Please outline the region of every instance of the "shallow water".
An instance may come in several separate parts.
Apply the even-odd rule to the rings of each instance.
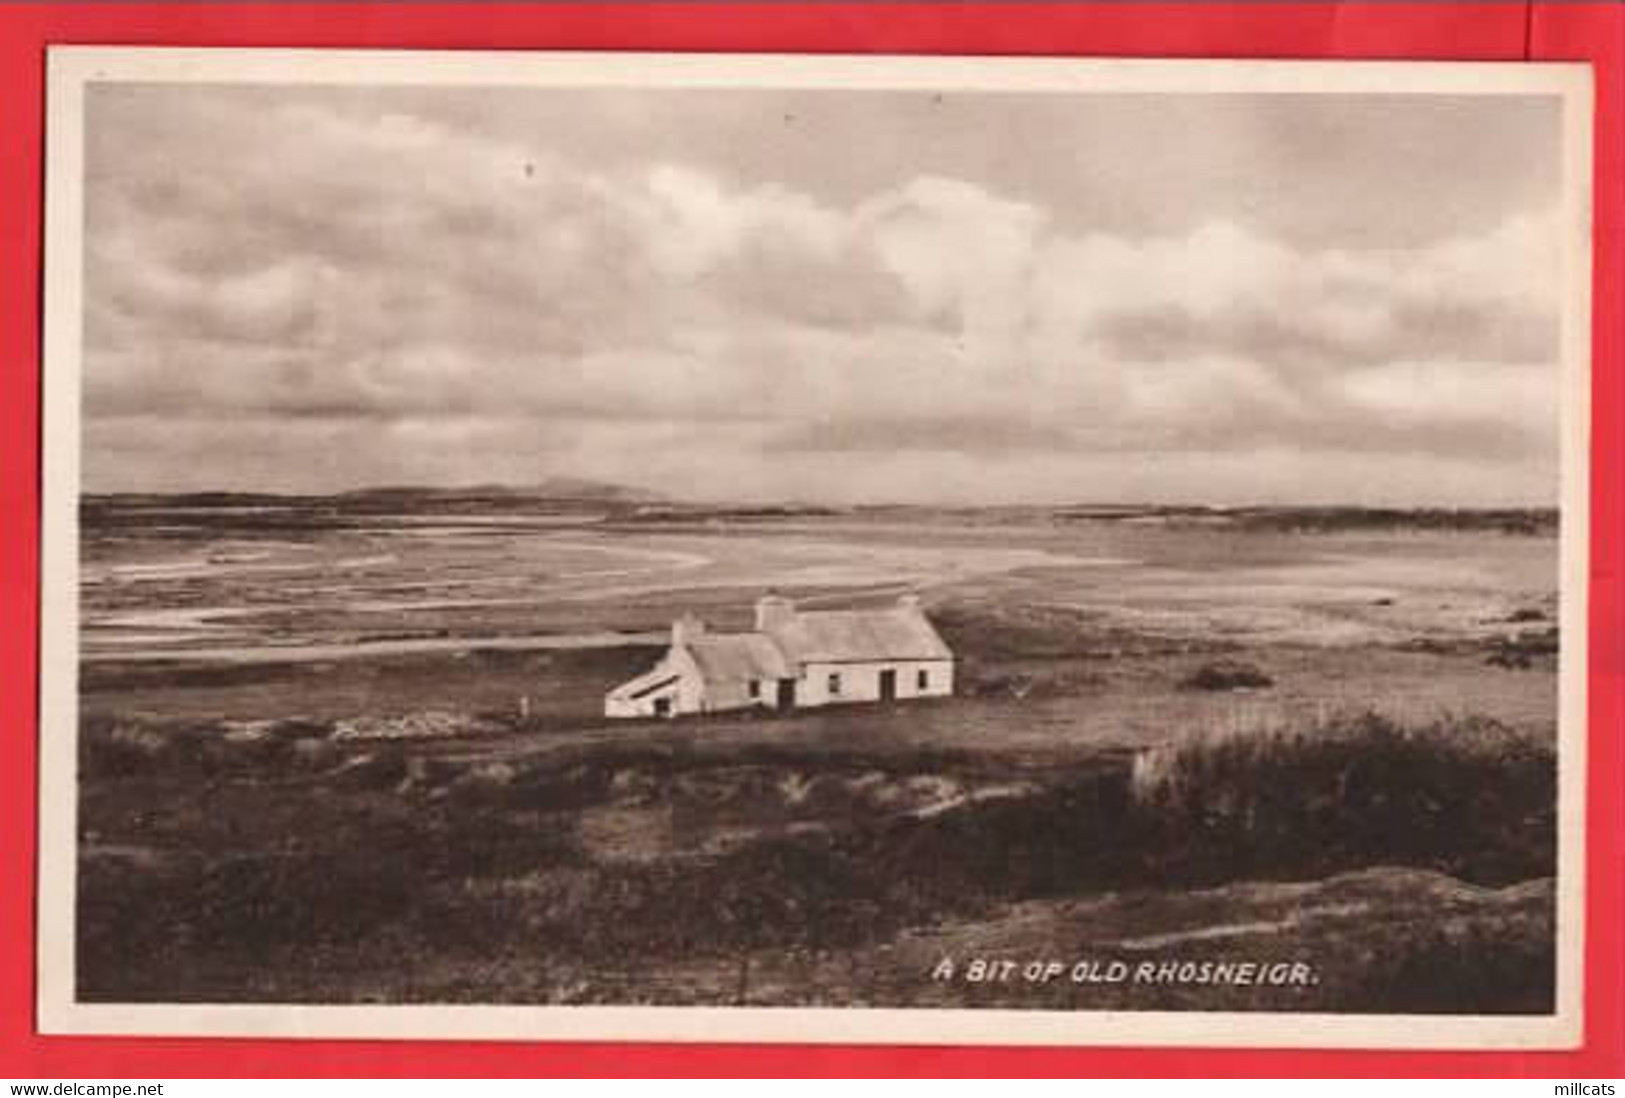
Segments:
[[[506,515],[392,516],[377,526],[313,531],[257,542],[223,533],[180,543],[127,523],[101,537],[89,524],[82,596],[86,659],[330,659],[349,653],[620,644],[652,623],[633,612],[643,606],[714,608],[737,589],[742,620],[755,593],[771,588],[791,592],[809,605],[840,606],[918,589],[932,602],[961,602],[987,596],[1088,611],[1109,624],[1167,634],[1321,645],[1401,642],[1417,636],[1478,636],[1500,630],[1515,611],[1555,610],[1556,542],[1548,539],[1479,534],[1289,535],[1159,527],[865,523],[842,519],[666,531],[536,523]]]

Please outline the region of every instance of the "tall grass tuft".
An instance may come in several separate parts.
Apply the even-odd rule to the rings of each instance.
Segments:
[[[1132,767],[1129,786],[1136,813],[1162,841],[1147,844],[1161,856],[1163,871],[1173,878],[1321,872],[1352,864],[1388,862],[1423,865],[1490,885],[1550,874],[1555,861],[1555,755],[1553,749],[1483,717],[1449,718],[1409,726],[1375,713],[1332,716],[1307,729],[1219,730],[1140,754]]]

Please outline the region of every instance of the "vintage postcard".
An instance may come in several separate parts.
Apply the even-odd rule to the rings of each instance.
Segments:
[[[49,56],[39,1025],[52,1033],[1352,1047],[1567,1048],[1580,1036],[1591,83],[1584,66],[62,48]]]

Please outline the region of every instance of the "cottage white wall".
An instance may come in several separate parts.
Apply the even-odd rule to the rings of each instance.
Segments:
[[[879,701],[880,697],[880,672],[888,669],[896,671],[896,699],[951,695],[953,690],[953,660],[934,661],[897,661],[850,663],[810,663],[805,666],[804,676],[797,684],[797,707],[812,707],[836,704]],[[830,675],[840,674],[841,686],[839,693],[831,693],[829,686]],[[928,684],[922,691],[918,686],[918,673],[922,669],[928,673]]]
[[[955,692],[955,662],[951,660],[922,661],[913,665],[916,670],[925,670],[929,672],[927,686],[923,690],[916,687],[914,678],[910,674],[906,686],[900,685],[899,697],[927,697],[950,696]]]
[[[806,665],[795,685],[795,709],[880,700],[880,672],[889,669],[896,672],[896,698],[901,700],[922,697],[950,696],[954,689],[954,662],[950,660],[900,660],[844,663],[817,662]],[[636,699],[607,695],[605,703],[606,717],[655,717],[657,700],[669,697],[673,714],[733,711],[755,707],[776,707],[778,680],[760,679],[759,697],[751,697],[749,681],[706,681],[688,650],[679,646],[671,648],[654,670],[636,680],[656,681],[663,676],[675,676],[677,681],[663,689]],[[828,688],[831,674],[841,675],[841,691],[832,694]],[[928,684],[923,690],[918,687],[918,674],[922,669],[928,673]]]
[[[677,686],[677,713],[692,713],[703,712],[705,707],[706,685],[700,669],[688,651],[681,647],[674,647],[668,657],[672,667],[677,671],[680,677]]]
[[[662,677],[677,676],[677,681],[669,686],[638,698],[617,697],[615,691],[605,697],[605,716],[612,718],[655,717],[657,700],[670,698],[672,713],[691,713],[700,711],[705,688],[698,669],[685,649],[677,648],[669,651],[655,669],[633,681],[657,681]]]
[[[642,699],[626,699],[608,695],[605,700],[604,707],[604,715],[609,718],[633,718],[644,715],[641,705]]]
[[[748,708],[764,703],[776,688],[770,680],[762,687],[762,699],[752,698],[749,693],[749,682],[742,680],[716,680],[707,684],[703,706],[705,711],[724,711]]]

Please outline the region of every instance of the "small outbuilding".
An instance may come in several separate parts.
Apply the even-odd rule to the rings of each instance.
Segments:
[[[754,632],[713,634],[699,618],[688,615],[673,624],[671,645],[656,667],[607,693],[605,715],[614,718],[653,717],[757,708],[788,710],[851,703],[948,696],[954,689],[954,655],[927,617],[917,596],[907,594],[891,606],[858,610],[801,611],[787,598],[769,595],[757,602]]]

